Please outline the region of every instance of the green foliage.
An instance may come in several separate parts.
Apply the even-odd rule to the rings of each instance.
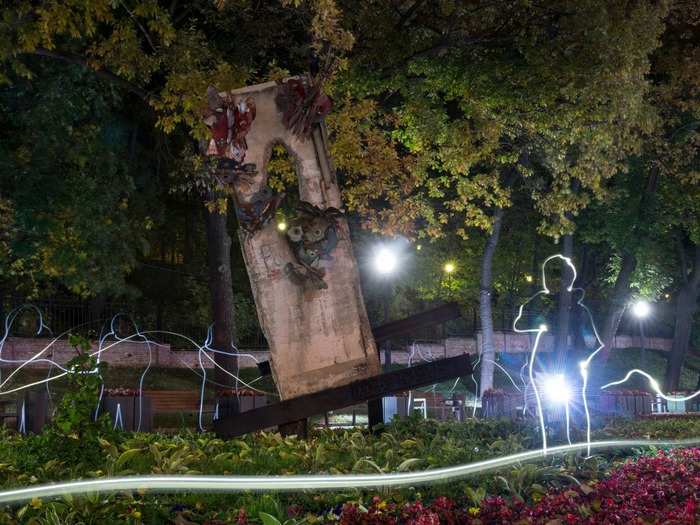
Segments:
[[[613,437],[628,439],[682,439],[700,436],[700,419],[692,417],[669,417],[667,418],[654,418],[637,420],[623,419],[612,421],[605,427],[599,432],[600,438]]]
[[[0,435],[0,486],[12,487],[77,478],[141,474],[238,474],[283,475],[320,472],[335,474],[344,473],[398,472],[444,466],[504,455],[536,446],[532,426],[502,420],[469,421],[464,423],[442,423],[411,419],[393,423],[377,436],[361,431],[315,431],[308,441],[271,433],[261,433],[227,441],[205,434],[162,435],[117,433],[100,435],[95,440],[97,451],[93,451],[93,441],[61,435],[61,442],[54,431],[37,436],[21,436],[5,432]],[[0,510],[0,519],[36,523],[157,523],[182,518],[198,524],[214,519],[236,521],[241,508],[245,508],[249,519],[265,524],[280,523],[290,525],[312,523],[331,508],[350,500],[369,503],[375,492],[351,490],[319,494],[257,495],[182,494],[174,496],[150,494],[89,495],[45,501],[36,500],[19,508]],[[587,457],[582,453],[548,458],[453,483],[386,492],[385,499],[402,502],[445,495],[455,498],[467,497],[477,509],[486,495],[502,495],[535,502],[551,487],[564,488],[571,485],[592,486],[612,468],[636,452],[622,451],[604,456]],[[700,429],[696,419],[612,421],[595,438],[679,438],[697,436]],[[286,509],[300,506],[314,514],[289,516]]]
[[[71,335],[68,342],[75,348],[78,354],[66,364],[67,371],[66,379],[68,388],[62,397],[53,419],[53,424],[58,431],[67,436],[73,436],[79,439],[85,439],[91,434],[106,430],[109,426],[105,413],[95,421],[94,416],[97,407],[102,380],[100,374],[104,370],[105,362],[97,363],[97,359],[89,354],[91,347],[90,342],[79,336]]]
[[[146,229],[142,197],[136,190],[133,167],[126,159],[133,128],[115,113],[115,106],[121,104],[119,95],[102,87],[101,83],[75,67],[61,69],[43,66],[37,68],[37,85],[18,78],[12,89],[0,88],[0,119],[3,146],[0,150],[0,168],[3,174],[0,184],[0,191],[9,201],[11,207],[3,207],[1,231],[3,247],[0,251],[0,280],[19,284],[18,289],[31,297],[61,286],[80,296],[114,293],[129,293],[126,276],[136,265],[135,257],[142,251]]]
[[[512,195],[501,179],[504,173],[518,171],[538,211],[547,219],[543,231],[555,236],[573,228],[568,213],[576,215],[592,198],[604,195],[603,182],[625,166],[627,156],[639,148],[639,130],[649,131],[654,116],[643,99],[648,88],[644,76],[649,67],[649,53],[658,47],[665,5],[637,4],[626,9],[610,4],[571,1],[554,7],[548,2],[464,5],[458,2],[422,3],[400,10],[386,1],[345,9],[363,49],[352,55],[351,67],[335,89],[344,95],[339,113],[329,121],[335,137],[334,158],[352,181],[345,193],[350,207],[368,216],[367,225],[392,233],[413,231],[417,220],[419,235],[437,235],[455,216],[457,232],[465,236],[468,228],[490,229],[489,209],[510,204]]]

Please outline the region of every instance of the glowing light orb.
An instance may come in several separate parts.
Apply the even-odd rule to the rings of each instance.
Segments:
[[[555,404],[564,404],[568,402],[571,393],[564,377],[562,374],[554,374],[546,377],[543,386],[544,391],[549,401]]]
[[[386,248],[381,248],[376,254],[374,260],[374,266],[376,271],[381,274],[386,275],[393,273],[396,269],[398,262],[396,255],[390,250]]]
[[[282,231],[286,231],[287,227],[287,226],[286,222],[282,221],[277,224],[277,226],[278,230]]]
[[[533,282],[533,276],[531,275],[525,275],[525,278],[526,282],[531,283]]]
[[[456,269],[455,263],[449,262],[445,264],[443,270],[444,268],[445,273],[449,274],[453,273]]]
[[[634,316],[640,319],[646,318],[650,314],[651,310],[651,306],[647,301],[643,300],[639,300],[632,305],[632,312]]]

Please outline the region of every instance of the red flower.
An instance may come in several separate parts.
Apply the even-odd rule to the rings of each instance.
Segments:
[[[505,524],[521,522],[531,524],[545,524],[552,522],[571,524],[611,524],[636,525],[644,523],[662,523],[670,525],[697,525],[700,521],[700,448],[661,452],[653,457],[643,457],[634,462],[629,462],[612,472],[608,478],[585,490],[577,486],[550,492],[532,506],[518,500],[508,501],[500,497],[487,497],[481,503],[478,509],[467,503],[459,504],[443,496],[436,498],[429,506],[417,501],[399,506],[374,497],[366,513],[353,504],[343,506],[340,521],[341,525],[432,525]]]

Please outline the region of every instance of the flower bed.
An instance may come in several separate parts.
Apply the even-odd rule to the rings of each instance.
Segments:
[[[140,395],[143,393],[139,389],[131,388],[120,387],[118,388],[108,388],[104,390],[104,395],[112,397],[135,397]]]
[[[675,450],[669,453],[661,451],[655,457],[643,457],[634,462],[630,462],[612,472],[609,477],[592,486],[584,484],[545,494],[535,503],[528,505],[517,499],[508,501],[502,497],[485,497],[478,506],[458,503],[440,496],[428,505],[419,501],[398,505],[375,497],[368,509],[354,503],[345,504],[338,518],[341,525],[395,525],[400,523],[408,525],[499,524],[507,523],[560,525],[567,524],[611,524],[615,523],[636,524],[658,523],[696,525],[700,519],[700,449]]]
[[[216,397],[246,397],[259,396],[264,395],[259,392],[252,389],[246,388],[241,388],[235,389],[232,388],[228,389],[217,389],[216,393]]]
[[[388,490],[378,493],[370,489],[284,493],[187,494],[121,493],[92,497],[35,501],[16,507],[0,506],[0,523],[168,523],[221,525],[231,523],[273,525],[294,525],[335,522],[377,524],[543,523],[551,525],[569,523],[616,523],[615,515],[632,525],[639,522],[634,513],[648,513],[651,523],[696,523],[700,452],[696,449],[646,457],[628,465],[621,463],[630,457],[639,458],[639,449],[608,450],[591,458],[575,453],[535,461],[446,483]],[[220,440],[209,434],[183,433],[171,436],[148,433],[137,434],[100,429],[78,435],[49,430],[39,435],[24,436],[0,431],[0,486],[5,489],[66,480],[139,474],[284,475],[313,473],[354,474],[401,472],[458,465],[538,447],[537,429],[523,421],[487,420],[446,423],[411,419],[393,423],[378,435],[356,430],[315,430],[307,441],[270,433],[247,435],[235,440]],[[595,438],[683,438],[700,436],[700,420],[657,419],[653,420],[612,420]]]
[[[246,388],[240,388],[238,389],[218,389],[216,394],[215,403],[218,408],[218,417],[223,417],[250,410],[267,405],[268,401],[267,396],[255,390]]]

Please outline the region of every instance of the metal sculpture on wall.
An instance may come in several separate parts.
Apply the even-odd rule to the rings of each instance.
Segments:
[[[247,148],[246,137],[250,131],[256,116],[255,100],[251,97],[235,97],[227,93],[220,93],[211,85],[207,91],[207,107],[202,118],[210,133],[210,138],[201,148],[205,153],[210,167],[221,182],[232,187],[232,194],[238,220],[242,228],[249,233],[253,233],[269,222],[284,196],[276,193],[266,186],[244,201],[239,198],[240,185],[250,186],[254,176],[258,173],[255,163],[245,163]]]
[[[292,78],[279,83],[280,88],[275,101],[283,114],[283,124],[301,139],[308,138],[311,134],[313,126],[319,124],[332,108],[332,100],[322,91],[320,79],[310,79]]]
[[[256,115],[256,109],[254,101],[251,97],[236,99],[225,94],[220,94],[213,86],[209,86],[207,93],[207,108],[204,115],[204,122],[210,130],[211,135],[206,148],[206,155],[219,158],[219,168],[238,170],[243,164],[247,148],[246,135],[250,130]]]
[[[341,211],[333,207],[323,210],[307,202],[301,202],[297,208],[298,216],[292,220],[286,233],[287,239],[292,249],[296,262],[290,262],[285,266],[285,270],[292,280],[303,286],[308,284],[319,289],[324,289],[328,287],[324,281],[325,269],[319,265],[324,261],[329,261],[333,260],[332,253],[338,244],[337,219],[344,215]]]
[[[277,193],[267,186],[265,186],[255,193],[245,202],[238,200],[235,202],[236,208],[236,214],[240,225],[247,233],[251,234],[258,230],[265,225],[271,220],[280,204],[285,197],[284,193]]]

